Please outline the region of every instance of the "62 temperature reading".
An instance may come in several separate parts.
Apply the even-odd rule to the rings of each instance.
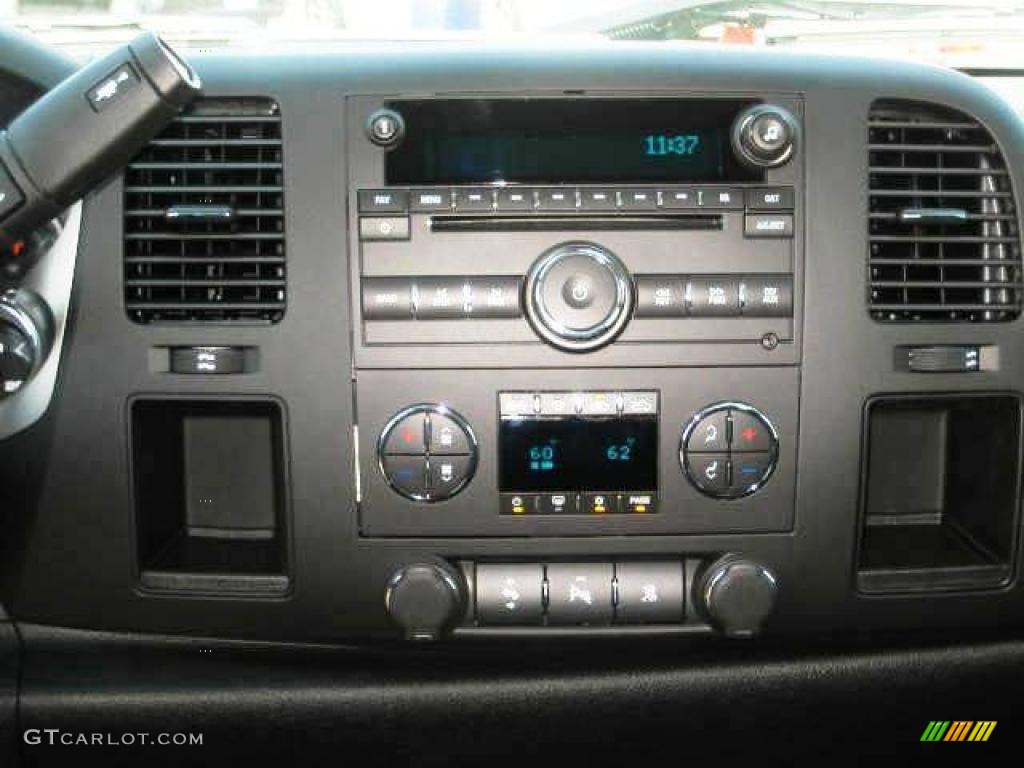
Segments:
[[[636,442],[635,438],[630,437],[621,443],[616,443],[611,445],[606,448],[605,455],[609,461],[618,462],[627,462],[631,460]]]
[[[647,156],[664,156],[668,155],[691,156],[695,154],[700,144],[700,136],[696,134],[677,134],[673,135],[657,134],[651,134],[644,137],[644,151]]]

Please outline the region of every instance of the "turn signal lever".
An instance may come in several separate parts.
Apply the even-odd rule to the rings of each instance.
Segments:
[[[0,135],[0,252],[4,251],[116,173],[200,93],[200,80],[188,65],[155,34],[145,33],[106,57],[94,61],[68,77],[21,114]]]

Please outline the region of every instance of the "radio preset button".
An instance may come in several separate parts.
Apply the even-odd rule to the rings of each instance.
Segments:
[[[408,278],[372,277],[363,277],[362,282],[362,302],[363,316],[365,320],[405,320],[413,318],[413,282]]]
[[[678,623],[684,620],[684,580],[682,562],[632,562],[615,564],[615,575],[617,590],[616,619],[618,623]]]
[[[613,616],[612,590],[613,568],[612,563],[599,563],[577,564],[560,563],[547,565],[547,575],[549,600],[548,609],[548,619],[551,624],[609,624]]]
[[[790,187],[765,187],[763,188],[749,189],[745,190],[745,201],[747,209],[756,210],[792,210],[795,204],[794,197],[794,189]]]
[[[757,317],[790,317],[793,312],[793,291],[792,278],[788,276],[762,276],[743,278],[740,283],[741,311],[744,316]]]
[[[359,227],[360,239],[364,241],[377,241],[406,240],[410,239],[410,227],[409,218],[405,216],[362,216],[359,220]]]
[[[493,208],[493,198],[492,191],[487,188],[465,188],[456,190],[454,196],[454,207],[457,212],[490,212]]]
[[[409,196],[407,191],[401,190],[371,190],[358,190],[358,209],[361,214],[407,213],[409,205]]]
[[[566,188],[542,189],[538,191],[538,209],[544,211],[555,211],[576,210],[576,189],[568,187]]]
[[[688,285],[689,305],[689,313],[695,317],[730,317],[740,315],[740,309],[738,283],[734,278],[691,278]]]
[[[745,236],[749,238],[792,238],[794,231],[794,219],[792,214],[747,214],[745,218],[744,231]]]
[[[743,209],[743,190],[732,188],[704,188],[699,191],[699,205],[704,208],[727,209]]]
[[[580,195],[581,209],[588,211],[615,211],[617,208],[617,203],[615,191],[611,189],[582,189]]]
[[[636,317],[684,317],[687,313],[685,279],[680,277],[662,276],[638,276],[636,280]]]
[[[541,564],[476,564],[475,572],[476,619],[482,624],[510,624],[533,625],[542,623],[544,613],[543,598],[544,568]]]
[[[511,189],[504,189],[498,190],[496,197],[496,207],[499,212],[514,211],[532,211],[534,207],[534,194],[532,189],[524,188],[515,188]]]
[[[621,210],[639,211],[637,210],[653,210],[657,208],[657,194],[656,190],[650,189],[633,189],[620,191]]]
[[[668,209],[692,209],[698,207],[698,199],[697,190],[693,188],[682,188],[674,187],[662,190],[661,195],[661,203],[663,208]]]
[[[452,204],[452,196],[449,190],[428,189],[426,190],[413,190],[411,194],[410,206],[412,211],[417,212],[447,212],[451,210]]]

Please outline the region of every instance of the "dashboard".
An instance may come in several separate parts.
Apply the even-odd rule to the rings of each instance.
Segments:
[[[786,53],[622,44],[556,49],[408,44],[303,56],[193,55],[204,91],[115,177],[77,204],[28,270],[8,257],[1,320],[0,479],[3,495],[1,604],[27,637],[60,631],[164,636],[173,645],[194,640],[390,648],[434,642],[448,653],[597,639],[638,653],[677,641],[699,656],[803,647],[810,639],[1018,632],[1024,624],[1020,563],[1022,287],[1019,196],[1024,182],[1024,127],[1019,114],[976,77],[922,65]],[[25,103],[33,87],[12,74],[0,102]],[[26,339],[34,357],[12,360]]]

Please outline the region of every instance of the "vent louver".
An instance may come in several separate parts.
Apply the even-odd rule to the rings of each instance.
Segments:
[[[998,322],[1018,318],[1021,308],[1021,249],[1014,198],[1005,161],[993,137],[978,122],[959,112],[929,104],[901,101],[876,101],[869,114],[869,309],[875,320],[901,322]]]
[[[202,99],[176,119],[126,168],[124,194],[124,297],[129,316],[137,322],[278,322],[286,308],[286,268],[281,129],[278,104],[266,99]]]

